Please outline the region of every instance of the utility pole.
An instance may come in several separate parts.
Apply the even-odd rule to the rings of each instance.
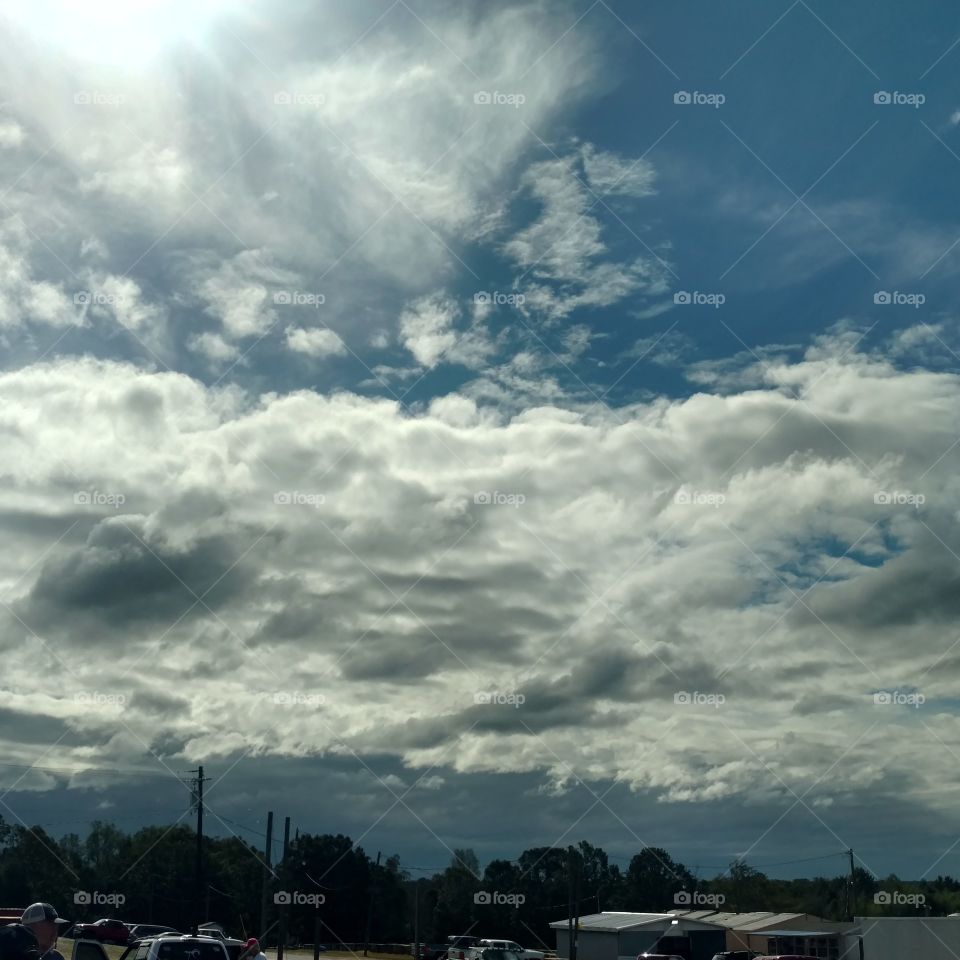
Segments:
[[[578,859],[578,852],[571,844],[568,848],[568,889],[569,911],[568,928],[569,950],[569,960],[577,960],[577,955],[579,919],[579,873],[577,869]]]
[[[414,924],[414,960],[419,960],[419,945],[419,895],[420,879],[419,877],[414,881],[415,887],[415,901]]]
[[[193,919],[192,928],[193,936],[197,935],[200,922],[199,917],[204,899],[203,864],[203,786],[206,779],[204,775],[204,769],[201,764],[196,771],[197,775],[193,781],[193,797],[197,815],[196,841],[195,882],[195,893],[193,905]]]
[[[283,960],[285,944],[287,933],[287,905],[281,905],[279,911],[279,940],[277,952],[277,960]],[[284,834],[281,864],[285,863],[288,854],[290,834],[290,817],[286,816],[284,826]]]
[[[571,960],[577,960],[580,920],[580,859],[578,851],[574,850],[574,939]]]
[[[265,938],[268,927],[268,892],[269,880],[271,875],[273,818],[273,812],[269,811],[267,815],[267,821],[263,876],[262,883],[262,894],[260,924],[260,936]]]
[[[854,919],[856,908],[855,875],[854,852],[852,848],[848,848],[848,852],[850,865],[849,889],[848,904],[849,904],[848,915],[848,919],[852,922]]]
[[[375,885],[377,881],[377,873],[372,873],[371,878],[370,890],[368,897],[368,906],[365,929],[365,938],[363,956],[367,958],[370,939]],[[381,851],[377,852],[376,866],[379,867],[381,858]]]

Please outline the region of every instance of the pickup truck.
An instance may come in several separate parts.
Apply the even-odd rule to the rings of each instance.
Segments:
[[[102,943],[126,946],[130,940],[130,930],[128,925],[122,921],[115,919],[103,918],[91,923],[78,922],[74,924],[70,932],[72,939],[96,940]]]
[[[508,954],[514,954],[522,960],[544,960],[545,955],[543,951],[530,950],[522,947],[517,942],[500,939],[485,938],[480,940],[473,950],[489,949],[506,952]],[[479,956],[476,960],[484,960]]]
[[[121,960],[230,960],[229,950],[223,941],[214,937],[168,934],[139,940],[129,946],[121,956]],[[110,960],[102,943],[96,940],[79,939],[74,941],[71,960]]]

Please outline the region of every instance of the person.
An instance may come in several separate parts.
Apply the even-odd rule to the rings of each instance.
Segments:
[[[31,905],[25,909],[18,924],[12,924],[0,929],[0,960],[39,960],[43,957],[53,960],[63,960],[62,956],[54,949],[59,933],[59,925],[69,923],[59,917],[51,904],[39,902]]]
[[[59,917],[52,904],[39,902],[28,906],[21,917],[21,923],[32,931],[38,942],[38,946],[42,960],[65,960],[56,947],[61,925],[67,925],[68,921]]]
[[[251,938],[246,941],[237,960],[267,960],[266,956],[261,950],[259,942],[256,938]]]

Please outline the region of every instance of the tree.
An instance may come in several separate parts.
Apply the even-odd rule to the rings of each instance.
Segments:
[[[449,866],[435,878],[436,889],[436,903],[433,913],[434,927],[438,930],[448,930],[454,935],[465,934],[474,927],[474,896],[480,889],[479,862],[473,850],[467,849],[454,850],[454,855]]]
[[[667,851],[658,847],[647,847],[631,859],[624,878],[623,889],[624,907],[629,910],[643,912],[658,912],[676,908],[675,896],[681,891],[693,892],[695,881],[689,870],[682,864],[674,861]]]

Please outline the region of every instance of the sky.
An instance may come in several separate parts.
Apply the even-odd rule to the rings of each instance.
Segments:
[[[471,846],[482,860],[589,839],[623,865],[644,845],[657,845],[707,877],[739,856],[776,877],[843,873],[847,847],[876,877],[960,875],[960,821],[952,795],[960,763],[960,338],[957,330],[960,12],[954,4],[747,0],[728,3],[528,2],[143,0],[15,0],[4,6],[0,64],[0,812],[6,821],[81,834],[98,817],[128,828],[189,819],[188,770],[206,768],[209,831],[261,843],[267,810],[309,832],[343,833],[425,874]]]

